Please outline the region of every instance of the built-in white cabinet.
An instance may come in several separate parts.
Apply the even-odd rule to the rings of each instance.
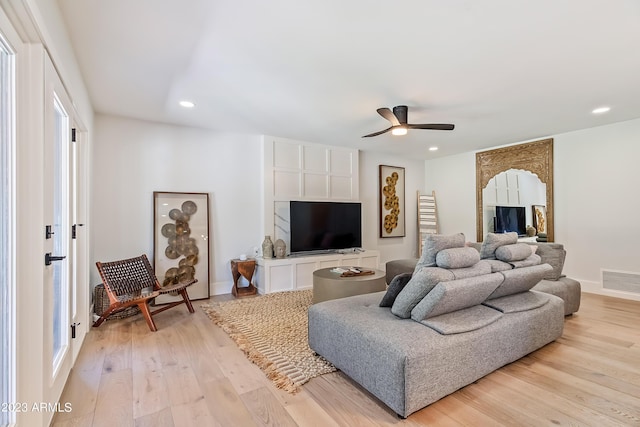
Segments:
[[[282,291],[306,289],[312,288],[313,282],[313,270],[342,266],[354,266],[377,269],[379,264],[379,251],[367,250],[362,252],[338,253],[327,254],[266,259],[259,257],[257,261],[257,272],[254,282],[260,294]]]
[[[281,238],[288,243],[288,224],[281,210],[288,207],[289,200],[338,201],[359,201],[359,150],[317,144],[263,135],[264,201],[264,234],[272,236],[274,240]]]

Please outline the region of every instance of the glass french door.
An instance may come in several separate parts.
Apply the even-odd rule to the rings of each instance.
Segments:
[[[75,323],[73,306],[76,300],[72,295],[76,287],[73,261],[72,224],[75,214],[75,186],[74,145],[72,141],[73,107],[51,61],[47,58],[45,72],[45,115],[44,160],[44,248],[45,252],[44,263],[45,347],[44,372],[48,374],[48,381],[45,385],[45,396],[55,402],[61,393],[71,368],[74,350],[72,346],[72,327]]]

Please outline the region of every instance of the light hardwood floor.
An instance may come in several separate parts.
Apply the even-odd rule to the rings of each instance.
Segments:
[[[276,389],[257,367],[248,361],[232,340],[206,316],[196,302],[196,313],[190,316],[185,307],[177,307],[155,317],[159,332],[151,333],[141,316],[108,322],[90,330],[60,401],[72,403],[72,412],[56,414],[52,426],[176,426],[392,426],[533,426],[556,425],[589,426],[640,426],[640,302],[583,293],[581,310],[566,319],[564,334],[560,339],[452,394],[403,420],[340,372],[325,375],[309,381],[297,395],[291,395]]]

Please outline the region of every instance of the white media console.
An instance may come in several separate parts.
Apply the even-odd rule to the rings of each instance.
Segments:
[[[310,289],[313,285],[313,272],[318,269],[342,266],[356,266],[377,269],[379,264],[379,251],[371,250],[364,250],[359,252],[336,253],[278,258],[265,259],[261,257],[257,258],[257,273],[255,277],[255,284],[260,294],[291,290]]]

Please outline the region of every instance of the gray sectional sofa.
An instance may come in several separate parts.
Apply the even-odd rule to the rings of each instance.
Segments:
[[[404,417],[549,343],[561,336],[564,324],[565,300],[549,293],[529,290],[554,271],[553,267],[546,263],[527,246],[516,242],[518,236],[494,235],[488,237],[478,251],[465,245],[464,235],[449,236],[433,235],[425,239],[423,254],[412,272],[403,272],[393,278],[386,292],[372,293],[323,302],[309,307],[309,346],[370,392],[400,416]]]

